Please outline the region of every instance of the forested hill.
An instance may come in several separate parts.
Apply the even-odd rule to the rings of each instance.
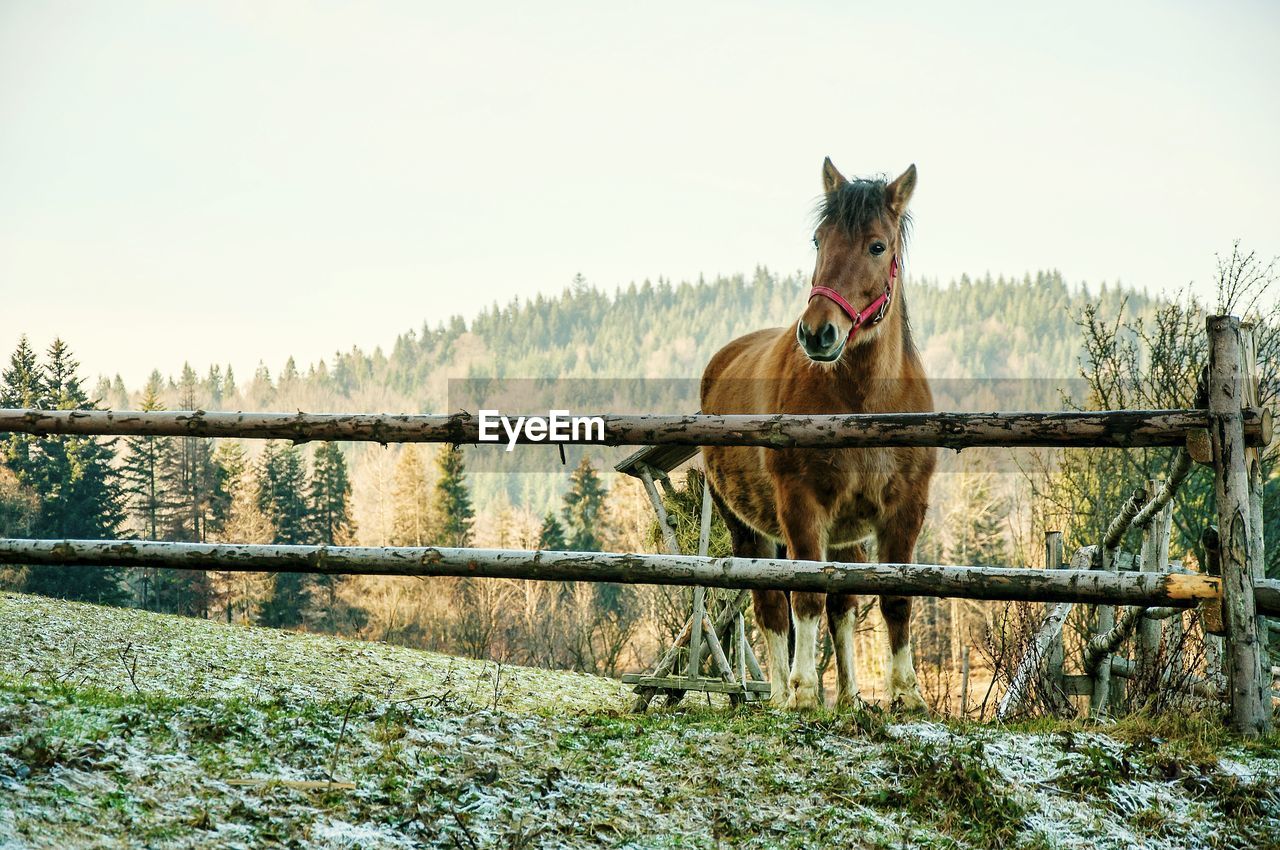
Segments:
[[[754,274],[675,284],[664,280],[630,285],[611,295],[578,279],[560,295],[491,306],[469,321],[460,316],[400,335],[387,353],[354,348],[300,371],[291,360],[278,371],[264,364],[248,383],[214,366],[200,382],[205,406],[259,409],[438,411],[444,409],[449,378],[697,378],[710,355],[731,338],[750,330],[789,323],[800,310],[809,281],[803,274],[780,276],[759,268]],[[931,376],[938,378],[1074,378],[1081,339],[1074,320],[1086,303],[1101,301],[1101,315],[1115,315],[1127,299],[1130,309],[1145,312],[1149,297],[1114,287],[1069,286],[1056,271],[1018,279],[964,278],[947,284],[909,279],[903,288],[915,334]],[[126,388],[118,380],[98,387],[104,402],[121,408],[137,401],[139,388]]]
[[[761,268],[752,275],[676,284],[662,280],[630,285],[610,295],[578,279],[560,295],[491,306],[469,321],[460,316],[401,335],[389,350],[337,352],[330,360],[299,369],[291,359],[279,369],[263,364],[247,379],[219,366],[199,371],[189,366],[167,379],[156,372],[146,387],[126,388],[119,378],[98,384],[95,395],[105,407],[136,408],[149,403],[171,408],[266,410],[422,412],[492,407],[523,412],[569,406],[579,411],[686,412],[697,409],[697,379],[710,356],[731,338],[755,329],[790,323],[802,307],[809,282],[802,273],[781,277]],[[901,290],[941,409],[1057,406],[1057,388],[1077,374],[1082,335],[1074,320],[1088,303],[1096,303],[1103,318],[1117,315],[1127,300],[1129,311],[1148,312],[1148,297],[1112,287],[1095,290],[1067,284],[1055,271],[1017,280],[964,278],[948,284],[908,279]],[[567,477],[549,447],[530,447],[516,454],[468,452],[469,471],[542,472],[538,475],[470,475],[471,492],[480,511],[508,502],[541,513],[556,506]],[[355,513],[363,534],[377,540],[374,529],[387,527],[386,511],[368,506],[389,504],[387,453],[353,445],[347,448],[355,491]],[[945,378],[1040,378],[1033,396],[1005,395],[976,399],[967,383],[942,384]],[[588,449],[598,468],[608,469],[626,450]],[[535,394],[526,393],[528,383],[495,384],[492,379],[544,378]],[[459,390],[458,378],[475,381]],[[603,379],[649,379],[622,383]],[[570,387],[565,379],[585,379]]]
[[[468,324],[456,317],[446,326],[407,333],[396,341],[386,367],[386,384],[412,397],[431,385],[431,378],[443,373],[473,377],[650,378],[697,377],[710,356],[727,341],[750,330],[790,323],[802,308],[808,277],[800,274],[781,277],[759,268],[751,278],[737,276],[693,283],[634,283],[612,296],[579,282],[559,296],[488,308]],[[1042,273],[1019,280],[965,278],[947,285],[909,280],[904,288],[912,323],[931,374],[941,377],[1074,377],[1081,336],[1072,319],[1086,303],[1101,296],[1112,312],[1126,296],[1141,310],[1147,298],[1113,288],[1094,294],[1080,287],[1070,288],[1058,273]],[[352,354],[352,370],[377,376],[369,367],[377,361]]]

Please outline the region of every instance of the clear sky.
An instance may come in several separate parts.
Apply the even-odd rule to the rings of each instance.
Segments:
[[[289,353],[305,364],[352,345],[389,345],[398,332],[519,295],[558,291],[578,272],[608,289],[637,279],[751,271],[759,263],[785,272],[812,265],[808,226],[824,154],[850,175],[920,168],[909,273],[939,278],[1058,268],[1072,281],[1116,281],[1157,292],[1211,279],[1216,252],[1238,238],[1267,256],[1280,252],[1280,49],[1280,4],[1259,2],[1065,3],[671,3],[179,2],[0,0],[0,347],[6,355],[22,331],[43,348],[56,333],[69,340],[89,375],[120,372],[133,387],[151,370],[230,361],[244,379],[261,358],[276,372]]]

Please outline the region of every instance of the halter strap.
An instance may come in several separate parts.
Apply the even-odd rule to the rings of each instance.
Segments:
[[[898,271],[898,261],[895,253],[891,260],[889,279],[884,292],[861,311],[856,310],[846,299],[833,289],[823,286],[816,286],[811,289],[809,300],[818,297],[825,297],[836,303],[852,320],[853,325],[850,331],[850,336],[867,322],[873,325],[879,323],[884,317],[892,300],[893,287]]]

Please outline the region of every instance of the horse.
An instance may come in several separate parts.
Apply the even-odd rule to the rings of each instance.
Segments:
[[[817,252],[810,292],[800,316],[788,327],[759,330],[731,341],[711,358],[701,380],[701,410],[717,414],[841,414],[933,411],[932,394],[912,337],[900,276],[910,225],[909,203],[918,178],[914,164],[895,179],[846,179],[826,157],[822,171],[822,195],[813,239]],[[790,559],[866,563],[868,542],[874,537],[879,561],[910,563],[926,515],[929,484],[937,462],[933,447],[807,449],[748,447],[702,447],[704,466],[717,508],[728,525],[735,557],[778,557],[781,544]],[[754,616],[766,642],[772,706],[801,710],[819,708],[824,697],[815,666],[820,617],[825,607],[837,665],[837,708],[862,707],[855,669],[856,595],[766,590],[753,592]],[[891,704],[912,712],[925,709],[911,658],[910,597],[882,596],[879,603],[888,628],[891,657],[887,683]]]

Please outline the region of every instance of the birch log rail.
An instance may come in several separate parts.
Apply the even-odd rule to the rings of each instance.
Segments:
[[[1122,410],[1116,411],[1016,412],[975,413],[959,412],[832,415],[599,414],[604,423],[604,440],[594,439],[588,428],[564,442],[605,445],[751,446],[818,448],[904,446],[935,446],[956,449],[975,447],[1145,447],[1185,445],[1188,434],[1209,428],[1209,412],[1201,410]],[[471,413],[409,415],[401,414],[255,413],[202,411],[133,411],[0,409],[0,434],[158,436],[286,439],[298,443],[313,441],[415,442],[463,444],[482,444],[479,417]],[[1272,434],[1271,412],[1253,407],[1241,412],[1245,442],[1253,446],[1267,445]],[[521,430],[517,442],[541,443]],[[508,437],[498,427],[500,443]]]
[[[0,563],[68,566],[146,566],[198,570],[295,572],[319,574],[453,576],[562,581],[586,581],[891,595],[936,596],[999,600],[1062,601],[1153,606],[1191,607],[1220,595],[1220,579],[1192,574],[1106,573],[1095,571],[882,563],[846,563],[700,556],[424,547],[354,547],[299,545],[179,543],[137,540],[108,541],[0,539]]]

